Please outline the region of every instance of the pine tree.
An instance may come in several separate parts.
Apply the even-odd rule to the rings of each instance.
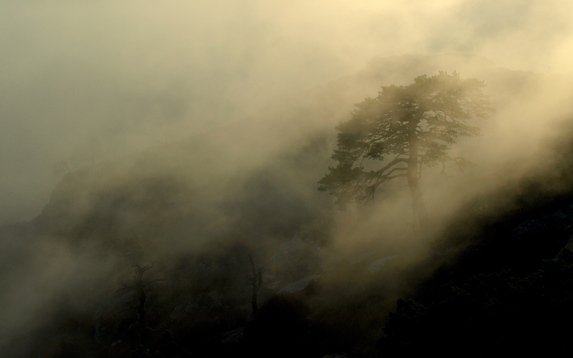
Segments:
[[[461,158],[451,158],[448,154],[450,147],[461,136],[476,136],[480,128],[467,124],[468,120],[477,117],[486,118],[491,111],[489,103],[482,90],[485,84],[477,79],[461,79],[457,73],[449,74],[442,72],[432,77],[420,76],[414,79],[414,83],[406,86],[383,86],[377,98],[367,98],[356,104],[349,120],[338,125],[338,148],[331,157],[338,163],[335,167],[329,167],[329,171],[319,182],[319,190],[328,192],[335,197],[335,204],[342,210],[349,202],[364,202],[373,200],[377,187],[395,178],[406,178],[412,199],[412,205],[415,221],[422,227],[428,227],[428,217],[419,182],[422,166],[433,166],[453,161],[461,166],[466,162]]]

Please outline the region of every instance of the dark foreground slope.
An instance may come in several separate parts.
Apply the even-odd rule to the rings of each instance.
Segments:
[[[510,355],[531,354],[545,356],[566,356],[571,350],[570,336],[573,332],[568,323],[573,317],[573,168],[571,123],[564,122],[560,127],[566,135],[552,139],[549,152],[552,160],[551,169],[528,174],[518,181],[470,201],[446,227],[444,234],[436,244],[433,262],[438,263],[438,268],[431,277],[423,281],[413,294],[398,300],[396,309],[390,314],[377,348],[377,356],[406,357],[434,353],[443,356],[488,356],[493,352]]]

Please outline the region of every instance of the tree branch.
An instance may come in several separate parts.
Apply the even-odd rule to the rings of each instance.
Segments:
[[[387,170],[393,166],[397,164],[402,162],[406,163],[408,161],[404,158],[400,158],[401,154],[400,154],[396,157],[390,162],[387,165],[376,171],[374,172],[379,175],[384,173]]]
[[[442,173],[445,177],[445,180],[449,180],[447,179],[453,176],[449,176],[445,171],[446,167],[445,162],[447,161],[443,160],[445,161],[442,161],[442,166],[441,175]]]

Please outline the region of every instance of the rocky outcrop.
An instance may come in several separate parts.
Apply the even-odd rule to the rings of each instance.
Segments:
[[[296,281],[288,285],[283,288],[278,292],[279,294],[294,293],[300,292],[304,290],[313,282],[319,279],[321,275],[312,275],[307,277],[306,277]]]
[[[326,259],[326,254],[316,243],[304,241],[298,237],[294,238],[281,244],[278,248],[276,252],[271,258],[273,265],[272,270],[278,280],[289,281],[297,280],[321,271],[322,265]]]
[[[368,268],[369,268],[370,273],[373,274],[380,271],[385,268],[388,267],[397,262],[398,256],[396,255],[392,255],[394,256],[390,256],[379,259],[371,263]]]

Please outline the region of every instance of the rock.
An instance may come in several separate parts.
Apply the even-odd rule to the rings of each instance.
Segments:
[[[573,218],[573,204],[571,204],[568,208],[566,212],[566,213],[568,216]]]
[[[184,317],[184,310],[182,310],[182,306],[180,305],[179,305],[175,307],[173,312],[170,315],[171,320],[173,321],[177,321]]]
[[[296,237],[279,246],[276,253],[272,256],[272,261],[274,265],[273,270],[277,275],[277,280],[294,279],[307,276],[312,273],[317,272],[320,268],[325,256],[321,249],[318,246],[311,243],[307,243]]]
[[[278,289],[282,281],[278,280],[277,281],[276,275],[267,272],[263,272],[263,282],[265,283],[265,287],[273,291]]]
[[[240,341],[244,336],[245,329],[244,327],[240,327],[240,328],[229,331],[223,333],[222,336],[221,342],[226,345],[229,345],[239,343]]]
[[[548,216],[547,221],[548,225],[556,231],[560,232],[564,232],[566,229],[572,222],[571,218],[563,211],[560,210]]]
[[[562,248],[556,257],[556,259],[558,259],[568,263],[573,263],[573,251],[572,251],[566,247]]]
[[[517,228],[513,230],[511,234],[514,239],[520,241],[525,240],[529,240],[541,235],[548,230],[547,224],[540,220],[526,220],[520,224]]]
[[[373,262],[369,265],[369,270],[371,274],[373,274],[379,271],[385,266],[387,266],[392,263],[395,262],[398,257],[397,255],[392,255],[394,256],[390,256],[382,258]]]
[[[174,321],[178,321],[186,317],[193,310],[198,308],[196,304],[187,305],[184,309],[182,305],[175,306],[174,310],[170,315],[171,320]]]
[[[374,255],[371,253],[366,253],[356,257],[349,262],[351,266],[355,266],[363,262],[372,256]]]
[[[301,279],[290,284],[285,287],[278,292],[279,294],[288,293],[294,293],[299,292],[305,289],[312,282],[320,278],[320,275],[313,275]]]
[[[564,261],[568,263],[573,263],[573,234],[569,239],[567,243],[560,251],[556,257],[556,258]]]
[[[280,245],[278,249],[277,255],[287,256],[288,255],[296,252],[304,248],[306,245],[300,238],[296,237],[294,237],[294,238]]]

